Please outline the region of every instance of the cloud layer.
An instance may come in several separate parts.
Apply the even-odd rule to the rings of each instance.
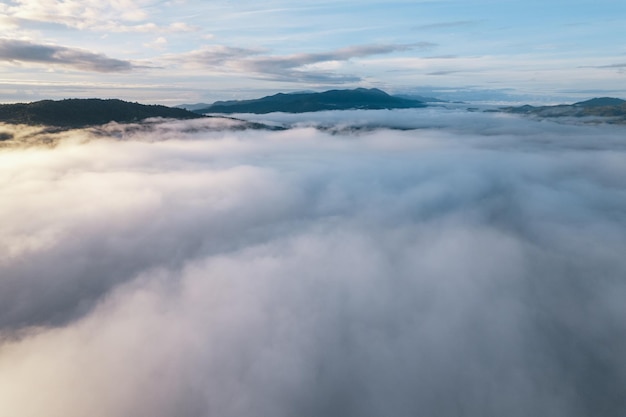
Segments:
[[[613,416],[624,410],[626,282],[626,169],[623,130],[609,126],[573,127],[488,114],[429,111],[320,113],[287,131],[214,131],[215,121],[164,122],[147,129],[121,129],[117,126],[45,136],[59,141],[54,147],[7,147],[0,152],[0,292],[0,412],[12,416],[257,416],[412,416]],[[388,124],[414,130],[350,129],[365,120],[388,120]]]

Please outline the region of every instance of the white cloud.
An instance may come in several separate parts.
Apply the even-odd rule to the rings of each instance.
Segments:
[[[149,43],[144,44],[144,46],[155,49],[160,50],[161,50],[165,49],[168,43],[167,39],[164,37],[158,37],[153,41]]]
[[[0,253],[11,253],[0,261],[0,413],[24,416],[179,416],[326,415],[330,416],[447,415],[567,416],[614,415],[623,409],[624,349],[626,342],[622,330],[626,240],[625,147],[622,129],[611,126],[565,126],[498,115],[423,109],[399,112],[339,112],[300,116],[303,127],[282,131],[213,131],[215,120],[156,123],[149,128],[110,126],[95,130],[43,134],[48,140],[63,137],[54,147],[7,147],[0,151]],[[415,130],[349,130],[349,125],[373,125],[382,120]],[[263,115],[277,122],[296,123],[285,115]],[[344,125],[325,134],[315,126]]]
[[[7,13],[17,18],[38,21],[58,23],[79,28],[88,27],[92,24],[109,18],[132,22],[144,20],[147,16],[142,7],[151,2],[143,1],[131,1],[121,0],[105,3],[92,0],[83,1],[67,0],[48,0],[44,1],[26,0],[14,0],[6,9]]]
[[[15,21],[19,20],[59,24],[81,30],[91,30],[113,32],[190,32],[198,29],[184,22],[173,22],[167,26],[162,26],[148,21],[150,14],[147,10],[151,7],[159,7],[163,5],[153,0],[118,0],[110,2],[105,2],[94,0],[48,0],[44,1],[36,0],[13,0],[0,11]]]

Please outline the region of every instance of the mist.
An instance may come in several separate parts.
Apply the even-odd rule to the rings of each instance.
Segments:
[[[0,414],[26,417],[219,416],[548,416],[552,417],[615,416],[626,410],[626,257],[626,142],[623,126],[576,126],[496,114],[431,108],[418,110],[333,112],[299,115],[245,115],[246,120],[287,128],[273,131],[230,119],[164,121],[59,132],[1,126],[8,137],[0,151],[0,385]]]

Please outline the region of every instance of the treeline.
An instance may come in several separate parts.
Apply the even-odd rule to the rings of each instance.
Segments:
[[[103,124],[111,122],[127,123],[155,117],[182,119],[189,119],[203,117],[195,113],[182,109],[158,105],[146,105],[128,102],[117,99],[66,99],[61,101],[46,100],[29,103],[6,104],[0,105],[0,122],[15,124],[42,125],[65,127],[81,127]]]

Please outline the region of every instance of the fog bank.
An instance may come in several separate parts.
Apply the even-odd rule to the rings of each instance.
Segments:
[[[427,111],[328,112],[295,120],[293,115],[263,115],[253,121],[291,127],[284,131],[248,129],[215,121],[161,122],[131,128],[117,125],[70,132],[33,132],[26,146],[5,146],[0,154],[0,414],[28,417],[217,416],[530,416],[617,416],[626,408],[626,306],[626,161],[624,129],[612,126],[568,126],[501,115],[427,109]]]

